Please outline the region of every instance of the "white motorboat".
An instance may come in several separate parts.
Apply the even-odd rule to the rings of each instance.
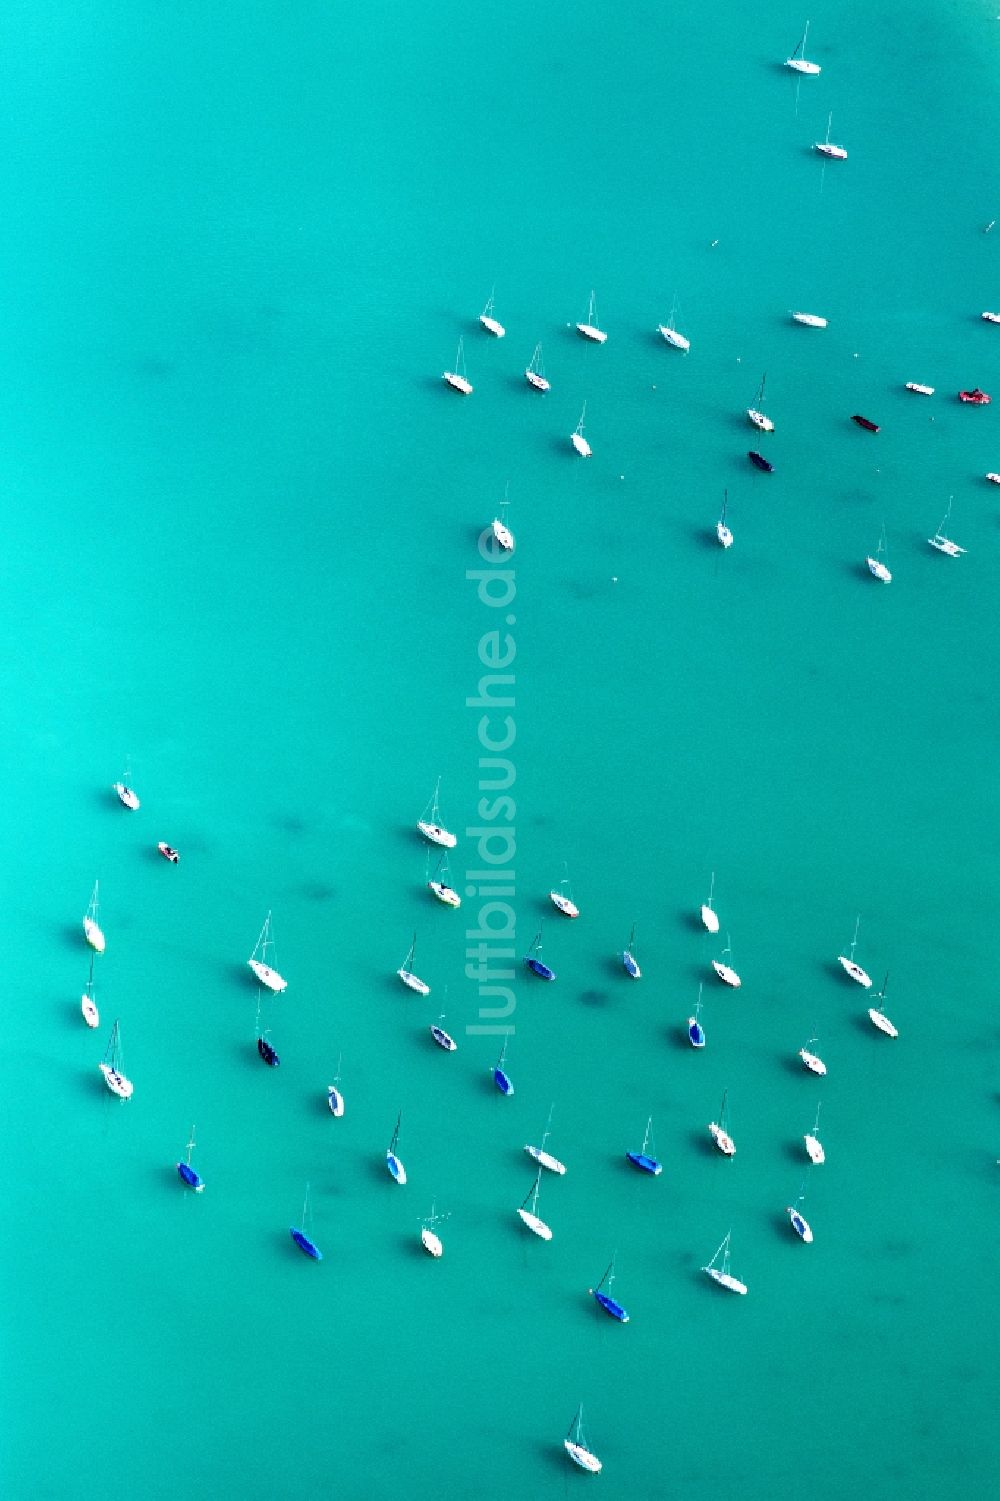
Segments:
[[[543,393],[548,392],[551,388],[550,381],[545,377],[542,359],[542,346],[539,342],[535,348],[532,358],[524,373],[527,382],[532,388]]]
[[[884,999],[888,978],[888,973],[886,973],[882,989],[876,997],[879,1004],[868,1009],[868,1015],[871,1022],[881,1032],[891,1038],[897,1038],[899,1034],[897,1029],[884,1011]]]
[[[728,1091],[724,1091],[718,1122],[709,1123],[708,1130],[718,1150],[727,1157],[734,1157],[736,1149],[734,1141],[728,1130],[727,1099]]]
[[[105,953],[106,939],[98,920],[99,913],[98,892],[99,883],[96,881],[86,915],[83,919],[83,929],[86,942],[96,953],[101,954]]]
[[[666,324],[657,325],[657,331],[669,345],[686,353],[690,350],[690,340],[678,332],[675,327],[677,310],[677,302],[675,297],[672,306],[670,316]]]
[[[481,325],[491,335],[498,338],[503,338],[506,331],[504,327],[494,316],[494,296],[492,292],[490,297],[479,319]]]
[[[546,1241],[551,1241],[553,1232],[550,1227],[537,1216],[537,1210],[541,1173],[539,1168],[533,1187],[528,1193],[517,1212],[523,1223],[533,1234]],[[530,1203],[531,1207],[526,1206]]]
[[[807,1047],[799,1050],[798,1055],[806,1069],[819,1076],[825,1076],[827,1072],[827,1067],[821,1058]],[[809,1043],[814,1042],[818,1039],[812,1038]]]
[[[727,550],[733,545],[734,537],[726,522],[726,518],[728,502],[728,492],[725,491],[722,511],[716,526],[716,533],[717,539],[722,547]]]
[[[119,1098],[123,1100],[129,1100],[133,1093],[133,1084],[125,1075],[120,1044],[119,1021],[115,1020],[104,1060],[98,1065],[108,1089]]]
[[[415,950],[416,933],[414,931],[410,947],[401,967],[397,970],[397,974],[403,984],[418,994],[425,996],[430,993],[430,987],[414,973],[411,967]]]
[[[701,921],[708,932],[714,934],[718,933],[720,925],[718,916],[712,905],[714,890],[715,871],[711,873],[709,898],[701,907],[700,912]]]
[[[592,456],[592,449],[584,435],[584,426],[586,410],[586,401],[583,408],[577,427],[571,437],[571,441],[576,452],[584,458]]]
[[[818,1136],[818,1126],[820,1107],[818,1103],[815,1121],[811,1132],[806,1134],[803,1138],[807,1154],[811,1163],[815,1165],[822,1165],[825,1161],[825,1150]]]
[[[809,327],[824,328],[828,326],[828,320],[824,317],[809,313],[793,311],[791,315],[793,321]]]
[[[762,432],[769,433],[775,430],[774,422],[764,413],[764,393],[766,378],[766,371],[760,382],[752,407],[746,410],[749,422]]]
[[[928,539],[929,545],[948,556],[955,557],[962,555],[967,551],[945,535],[943,529],[949,520],[952,508],[952,500],[950,496],[946,512],[934,535]]]
[[[577,323],[576,327],[581,336],[590,341],[602,344],[607,340],[608,335],[598,327],[597,320],[595,291],[591,290],[586,321]]]
[[[563,1442],[565,1451],[573,1462],[588,1473],[600,1473],[602,1469],[602,1462],[587,1446],[583,1431],[582,1418],[582,1403],[566,1438]]]
[[[828,158],[842,160],[847,159],[848,153],[844,147],[830,143],[830,131],[832,124],[832,112],[828,118],[828,126],[826,138],[823,142],[814,143],[814,150]]]
[[[458,838],[442,825],[438,803],[441,777],[439,777],[431,798],[416,826],[421,835],[430,842],[446,849],[455,848]]]
[[[914,393],[929,396],[933,396],[935,388],[922,383],[912,382],[905,382],[905,389]]]
[[[465,395],[472,394],[474,388],[467,378],[464,350],[464,339],[460,337],[457,351],[455,371],[444,371],[443,376],[444,381],[461,394]]]
[[[738,973],[728,964],[721,960],[712,960],[712,969],[721,982],[732,988],[739,988],[742,982]],[[731,947],[727,936],[727,943],[723,951],[723,956],[731,954]]]
[[[248,961],[248,965],[259,982],[274,993],[282,993],[287,987],[287,982],[276,969],[268,961],[269,952],[273,953],[275,945],[272,933],[272,919],[269,911],[256,944]]]
[[[866,557],[866,562],[870,572],[875,578],[884,583],[889,583],[892,579],[892,575],[885,561],[886,547],[886,530],[883,524],[875,555]]]
[[[820,66],[805,59],[805,48],[808,35],[809,25],[807,21],[801,41],[791,56],[785,60],[785,66],[803,75],[812,76],[818,75],[821,71]]]
[[[709,1263],[701,1269],[726,1290],[743,1295],[748,1293],[747,1285],[730,1274],[730,1243],[731,1233],[729,1231]],[[721,1256],[721,1267],[716,1265]]]
[[[838,961],[852,980],[860,984],[867,990],[871,987],[872,981],[869,975],[860,965],[855,962],[854,957],[858,936],[860,921],[860,914],[858,914],[853,938],[850,947],[849,956],[839,955]]]

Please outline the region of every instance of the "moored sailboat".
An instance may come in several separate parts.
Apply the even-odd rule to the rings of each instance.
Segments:
[[[747,1285],[730,1274],[730,1248],[731,1230],[727,1234],[708,1264],[700,1269],[726,1290],[743,1295],[748,1292]],[[721,1257],[721,1266],[717,1265]]]
[[[344,1097],[339,1087],[341,1076],[341,1064],[342,1054],[338,1058],[338,1064],[333,1084],[327,1086],[327,1100],[328,1108],[335,1118],[343,1118],[346,1106]]]
[[[579,422],[571,437],[571,441],[576,452],[583,457],[593,456],[591,446],[584,436],[584,427],[586,411],[586,403],[585,401]]]
[[[612,1296],[612,1290],[615,1279],[615,1256],[612,1260],[596,1287],[589,1290],[597,1303],[608,1315],[620,1323],[625,1324],[629,1322],[629,1315],[621,1303]]]
[[[948,505],[945,514],[934,535],[928,539],[929,545],[948,556],[955,557],[965,554],[966,550],[945,535],[943,529],[946,525],[951,515],[953,497],[949,497]]]
[[[582,1403],[564,1441],[564,1449],[574,1463],[589,1473],[600,1473],[603,1464],[587,1446],[583,1430],[582,1413]]]
[[[464,350],[464,338],[460,337],[457,350],[455,371],[445,371],[442,378],[452,388],[464,395],[472,394],[473,388],[467,377]]]
[[[676,330],[675,326],[677,310],[677,301],[675,297],[672,304],[670,316],[666,324],[657,325],[657,331],[669,345],[686,353],[690,351],[690,340]]]
[[[106,946],[106,939],[98,920],[99,914],[98,888],[99,884],[96,880],[86,914],[83,919],[83,929],[86,942],[97,954],[104,954]]]
[[[807,327],[824,328],[828,327],[828,320],[822,316],[794,310],[791,314],[792,320]]]
[[[268,954],[274,955],[275,943],[272,932],[272,915],[268,910],[263,927],[250,957],[247,962],[258,981],[269,990],[275,993],[282,993],[287,987],[287,982],[276,969],[268,962]]]
[[[760,431],[769,433],[774,431],[774,422],[764,413],[764,393],[766,378],[766,371],[762,377],[752,405],[747,411],[748,420]]]
[[[495,300],[494,293],[492,292],[479,318],[479,322],[486,332],[497,338],[503,338],[506,331],[504,327],[494,316],[494,304]]]
[[[561,914],[569,918],[576,918],[580,915],[578,907],[572,899],[568,877],[562,881],[559,888],[550,890],[549,897],[552,903]]]
[[[662,1172],[662,1164],[655,1155],[655,1146],[651,1146],[652,1140],[652,1118],[648,1117],[642,1146],[639,1151],[626,1151],[626,1157],[638,1170],[653,1176],[659,1176]]]
[[[848,956],[838,955],[838,961],[851,979],[860,984],[867,990],[871,987],[872,981],[869,975],[860,965],[855,962],[854,956],[857,943],[860,923],[860,914],[857,914],[855,929]]]
[[[885,561],[886,547],[886,529],[883,523],[875,555],[866,557],[866,562],[870,572],[875,578],[884,583],[889,583],[892,579],[892,575]]]
[[[891,1038],[898,1038],[898,1030],[886,1014],[884,1007],[884,1000],[888,978],[888,972],[886,972],[881,991],[877,994],[876,999],[879,1004],[868,1009],[869,1018],[873,1025],[880,1031]]]
[[[131,765],[127,762],[125,771],[121,780],[113,785],[113,789],[124,807],[131,811],[137,811],[141,805],[137,794],[131,786]]]
[[[415,951],[416,932],[414,931],[409,949],[401,967],[397,970],[397,974],[403,984],[420,995],[425,996],[430,993],[430,986],[417,976],[411,968]]]
[[[820,66],[805,59],[805,48],[808,36],[809,24],[807,20],[801,41],[793,52],[785,61],[785,66],[803,75],[812,76],[818,75],[821,71]]]
[[[732,957],[729,935],[727,933],[727,943],[722,952],[724,958],[712,961],[712,969],[721,982],[732,988],[740,988],[742,983],[740,975],[730,965],[725,962],[725,955]]]
[[[455,909],[461,907],[461,898],[455,889],[450,884],[450,874],[447,853],[443,851],[436,867],[434,877],[427,880],[427,887],[435,898],[443,904]]]
[[[551,1241],[553,1231],[537,1214],[537,1208],[540,1189],[541,1171],[539,1166],[534,1183],[517,1211],[518,1215],[527,1228],[534,1234],[545,1241]]]
[[[634,946],[635,924],[633,924],[630,933],[628,944],[621,956],[623,966],[627,974],[634,979],[641,978],[641,970],[634,952]]]
[[[255,1038],[258,1055],[267,1066],[272,1068],[280,1066],[280,1059],[274,1047],[270,1042],[267,1030],[261,1031],[260,1024],[260,1001],[258,992],[258,997],[255,1026]]]
[[[709,933],[715,934],[719,932],[720,925],[718,916],[712,905],[714,892],[715,871],[711,871],[710,890],[707,901],[701,905],[700,914],[702,923]]]
[[[542,927],[540,922],[537,933],[525,955],[524,962],[531,972],[541,979],[548,981],[554,981],[557,973],[541,959],[542,941]]]
[[[406,1184],[407,1178],[405,1168],[396,1151],[400,1131],[401,1119],[401,1110],[398,1115],[396,1124],[389,1147],[386,1152],[386,1166],[394,1181],[401,1186]]]
[[[309,1186],[307,1182],[300,1226],[296,1228],[291,1226],[289,1233],[291,1238],[297,1247],[309,1258],[316,1261],[322,1261],[323,1254],[315,1243],[305,1232],[306,1219],[309,1208]]]
[[[178,1174],[184,1184],[196,1192],[202,1192],[205,1186],[204,1181],[191,1164],[191,1158],[195,1145],[195,1128],[192,1124],[190,1139],[187,1144],[187,1155],[185,1161],[179,1161],[176,1165]]]
[[[435,1205],[433,1201],[430,1215],[421,1221],[421,1242],[424,1248],[433,1258],[438,1259],[443,1255],[443,1243],[433,1227],[450,1216],[447,1214],[439,1215],[435,1213]]]
[[[734,536],[726,521],[728,502],[728,490],[725,490],[722,510],[716,526],[716,537],[722,547],[727,550],[733,545]]]
[[[808,1040],[807,1045],[799,1050],[798,1055],[806,1069],[819,1076],[825,1076],[827,1072],[826,1066],[822,1059],[814,1052],[810,1051],[811,1045],[819,1039],[813,1037]]]
[[[727,1106],[728,1090],[724,1090],[718,1122],[711,1122],[708,1127],[709,1132],[718,1150],[724,1155],[731,1158],[735,1155],[736,1148],[732,1137],[729,1133]]]
[[[542,359],[542,346],[539,342],[535,348],[531,360],[525,370],[525,379],[532,388],[543,393],[548,392],[551,388],[549,380],[545,377]]]
[[[494,1082],[502,1095],[509,1097],[514,1093],[514,1086],[504,1066],[506,1061],[507,1039],[505,1038],[502,1047],[500,1056],[492,1071]]]
[[[577,331],[588,341],[602,344],[606,342],[608,334],[600,329],[597,322],[596,303],[596,296],[593,289],[590,294],[588,309],[585,321],[576,324]]]
[[[848,153],[844,147],[831,143],[830,134],[832,123],[832,112],[828,118],[828,126],[825,141],[814,143],[814,149],[819,153],[828,158],[842,160],[847,159]]]
[[[796,1234],[803,1242],[808,1244],[812,1243],[814,1238],[812,1229],[800,1211],[800,1206],[804,1199],[804,1192],[800,1192],[794,1204],[786,1209],[792,1227]]]
[[[441,778],[438,777],[433,794],[416,826],[421,835],[430,842],[446,849],[454,848],[457,843],[457,837],[446,829],[442,824],[438,802]]]
[[[431,1024],[429,1030],[434,1042],[445,1051],[452,1052],[456,1051],[458,1046],[453,1037],[438,1024]],[[444,1020],[444,1012],[438,1017],[438,1023]]]
[[[88,1027],[95,1028],[99,1025],[99,1014],[94,995],[93,969],[94,965],[94,954],[91,953],[90,970],[84,993],[81,997],[81,1012]]]
[[[509,501],[506,489],[505,496],[501,504],[499,517],[494,518],[491,524],[492,534],[499,548],[507,552],[512,552],[515,547],[514,537],[507,523],[507,519],[509,508]]]
[[[544,1149],[551,1133],[551,1123],[554,1107],[550,1106],[545,1129],[541,1141],[541,1147],[526,1144],[524,1150],[540,1167],[559,1175],[565,1175],[567,1168],[561,1161]]]
[[[699,995],[694,1016],[689,1017],[687,1023],[687,1035],[692,1046],[697,1049],[705,1048],[706,1043],[706,1035],[700,1021],[700,1014],[703,1004],[702,1000],[703,984],[699,982]]]
[[[104,1057],[99,1067],[108,1089],[120,1099],[127,1100],[132,1097],[134,1085],[125,1074],[121,1047],[119,1022],[116,1018]]]
[[[822,1165],[825,1161],[825,1150],[818,1136],[818,1126],[820,1111],[820,1103],[818,1103],[814,1124],[810,1132],[806,1134],[803,1139],[808,1157],[814,1165]]]

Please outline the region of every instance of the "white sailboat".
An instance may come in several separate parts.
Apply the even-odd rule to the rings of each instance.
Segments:
[[[724,549],[728,549],[733,545],[734,537],[726,522],[728,502],[728,491],[725,490],[722,510],[716,526],[716,535],[719,542]]]
[[[539,342],[535,348],[531,360],[525,370],[525,379],[532,388],[543,393],[548,392],[551,388],[550,383],[545,376],[542,360],[542,346]]]
[[[726,1236],[709,1262],[701,1269],[719,1285],[729,1291],[743,1295],[748,1292],[747,1285],[730,1274],[730,1248],[731,1230]],[[717,1265],[721,1257],[721,1266]]]
[[[551,1133],[550,1129],[554,1106],[550,1106],[546,1127],[543,1134],[540,1148],[526,1143],[524,1150],[540,1167],[559,1175],[565,1175],[567,1168],[561,1161],[545,1150],[546,1143]]]
[[[433,1227],[450,1216],[447,1214],[439,1215],[435,1213],[435,1206],[433,1202],[430,1215],[421,1221],[421,1243],[428,1254],[437,1259],[443,1255],[443,1243]]]
[[[450,885],[450,874],[447,854],[442,852],[435,870],[435,876],[426,882],[428,888],[436,899],[443,904],[455,909],[461,907],[461,898],[456,890]]]
[[[396,1183],[401,1186],[406,1185],[407,1179],[405,1167],[398,1155],[397,1150],[401,1121],[401,1110],[398,1115],[396,1124],[389,1147],[386,1152],[386,1163],[387,1169]]]
[[[345,1113],[345,1099],[339,1087],[341,1078],[341,1066],[342,1054],[338,1058],[338,1064],[333,1084],[327,1086],[327,1100],[328,1108],[335,1118],[342,1118]]]
[[[106,946],[106,938],[98,922],[99,913],[98,892],[99,884],[96,880],[92,895],[86,914],[83,919],[83,929],[86,942],[97,954],[104,954]]]
[[[633,979],[641,979],[641,969],[635,956],[634,947],[635,924],[632,924],[628,945],[621,955],[622,962],[627,974]]]
[[[539,1167],[533,1187],[528,1193],[517,1212],[525,1226],[537,1236],[546,1241],[551,1241],[553,1232],[550,1227],[537,1216],[537,1207],[539,1195],[541,1174]],[[530,1209],[527,1207],[530,1201]]]
[[[774,423],[764,412],[764,393],[766,378],[766,371],[761,379],[753,404],[747,411],[748,420],[760,431],[768,433],[775,431]]]
[[[81,998],[81,1011],[86,1024],[91,1028],[96,1028],[99,1024],[99,1013],[94,997],[93,971],[95,954],[91,953],[90,971],[85,990]]]
[[[268,911],[263,927],[248,962],[248,964],[258,981],[266,988],[275,993],[282,993],[287,987],[287,982],[276,969],[268,961],[269,953],[273,955],[275,943],[272,933],[272,913]]]
[[[828,1071],[824,1061],[814,1052],[810,1051],[811,1045],[819,1039],[814,1037],[809,1039],[807,1045],[799,1050],[798,1055],[804,1066],[808,1070],[819,1076],[825,1076]]]
[[[814,143],[814,150],[828,158],[841,160],[846,159],[848,154],[845,148],[830,142],[830,132],[832,124],[832,112],[828,118],[828,126],[825,141]]]
[[[792,319],[798,323],[806,326],[818,328],[826,328],[828,325],[828,320],[822,316],[794,310],[791,314]]]
[[[497,338],[503,338],[506,331],[504,327],[494,316],[494,292],[492,292],[479,318],[480,324],[488,333]]]
[[[875,555],[866,557],[867,566],[872,575],[881,582],[888,583],[892,581],[892,575],[884,559],[886,552],[886,529],[883,522],[880,536]]]
[[[414,973],[411,967],[415,950],[416,932],[414,931],[410,947],[401,967],[397,970],[397,974],[403,984],[420,995],[425,996],[430,993],[430,987]]]
[[[129,1100],[133,1093],[133,1084],[125,1075],[121,1048],[119,1022],[116,1018],[104,1058],[98,1066],[110,1091],[122,1100]]]
[[[467,378],[464,350],[464,338],[460,337],[457,351],[455,371],[444,371],[443,376],[444,381],[461,394],[465,395],[472,394],[474,388]]]
[[[657,331],[669,345],[686,353],[690,350],[690,340],[676,330],[677,301],[676,296],[673,301],[669,318],[666,324],[657,325]]]
[[[857,943],[860,921],[860,914],[858,914],[853,937],[848,956],[838,955],[838,961],[852,980],[860,984],[866,989],[870,989],[872,981],[869,975],[860,965],[855,962],[854,956]]]
[[[571,441],[576,452],[583,457],[593,456],[591,446],[584,436],[584,427],[586,411],[586,402],[584,402],[582,413],[576,428],[571,436]]]
[[[561,914],[569,918],[576,918],[580,915],[578,907],[572,899],[568,877],[561,882],[558,890],[554,889],[549,891],[549,898],[552,903]]]
[[[439,1016],[437,1024],[432,1024],[429,1029],[434,1042],[445,1051],[452,1052],[456,1051],[458,1045],[450,1034],[442,1028],[440,1024],[446,1017],[443,1011]]]
[[[113,789],[124,807],[131,811],[137,811],[141,805],[137,794],[131,786],[131,764],[127,762],[122,780],[113,784]]]
[[[441,778],[438,777],[433,794],[416,826],[421,835],[430,842],[447,849],[455,848],[458,839],[442,825],[438,803]]]
[[[702,904],[700,911],[701,921],[708,932],[715,934],[719,932],[720,925],[718,916],[712,905],[714,890],[715,872],[711,872],[710,891],[707,901]]]
[[[945,535],[943,529],[946,525],[951,515],[953,497],[949,497],[948,505],[944,516],[935,534],[928,539],[929,545],[947,555],[952,557],[956,557],[964,554],[967,551]]]
[[[574,1463],[588,1473],[600,1473],[602,1469],[602,1462],[587,1446],[583,1430],[582,1413],[582,1403],[564,1441],[564,1449]]]
[[[602,344],[606,342],[608,334],[600,329],[597,323],[596,302],[595,292],[591,290],[586,320],[576,324],[577,330],[585,339]]]
[[[923,383],[911,382],[905,382],[905,389],[917,394],[932,396],[935,388]]]
[[[879,1004],[868,1009],[868,1015],[871,1022],[880,1031],[891,1038],[898,1038],[898,1030],[888,1017],[884,1009],[884,1000],[888,977],[887,971],[881,991],[875,996]]]
[[[793,1206],[788,1206],[786,1210],[793,1229],[802,1241],[807,1244],[811,1244],[814,1239],[813,1231],[801,1212],[800,1207],[804,1199],[804,1192],[800,1192]]]
[[[728,1089],[723,1093],[718,1122],[711,1122],[707,1127],[715,1145],[722,1154],[728,1157],[734,1157],[736,1149],[734,1141],[728,1130],[728,1122],[727,1103]]]
[[[825,1150],[818,1136],[818,1126],[820,1111],[820,1105],[818,1102],[815,1120],[811,1132],[807,1133],[803,1138],[807,1154],[811,1162],[815,1165],[822,1165],[825,1161]]]
[[[805,59],[805,49],[808,35],[809,25],[808,20],[801,41],[791,55],[785,61],[785,66],[803,75],[812,76],[818,75],[821,71],[820,66]]]
[[[989,311],[983,311],[981,315],[982,320],[990,322],[994,324],[1000,324],[1000,313]]]
[[[724,962],[725,955],[731,956],[731,947],[728,933],[727,935],[727,943],[723,951],[723,960],[712,960],[712,968],[717,976],[723,983],[732,988],[739,988],[742,982],[738,973],[728,964]]]
[[[515,541],[507,523],[509,500],[506,487],[505,490],[505,498],[501,504],[499,517],[494,518],[491,524],[492,534],[499,548],[506,552],[512,552],[515,547]]]

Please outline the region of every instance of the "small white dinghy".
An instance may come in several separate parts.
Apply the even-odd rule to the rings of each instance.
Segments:
[[[933,396],[935,388],[922,383],[912,382],[905,382],[905,389],[914,393],[929,396]]]
[[[567,1170],[564,1164],[545,1149],[546,1143],[551,1133],[551,1122],[554,1106],[550,1108],[540,1147],[526,1144],[523,1150],[539,1165],[539,1169],[544,1169],[559,1175],[565,1175]]]
[[[491,335],[497,338],[503,338],[506,331],[504,327],[494,316],[494,296],[492,292],[481,314],[479,320],[483,328]]]
[[[93,987],[93,976],[94,954],[91,953],[90,972],[85,991],[81,997],[81,1011],[86,1024],[93,1029],[99,1025],[99,1012],[94,998]]]
[[[581,336],[590,341],[602,344],[607,340],[608,335],[598,327],[597,320],[595,291],[591,290],[586,321],[577,323],[576,327]]]
[[[464,339],[460,337],[458,345],[455,371],[445,371],[442,377],[447,384],[461,394],[465,395],[472,394],[474,388],[467,378],[464,351]]]
[[[550,1227],[537,1216],[537,1210],[541,1173],[539,1168],[533,1187],[528,1193],[517,1212],[524,1225],[534,1234],[545,1241],[551,1241],[553,1232]],[[527,1207],[530,1201],[530,1209]]]
[[[411,967],[415,950],[416,933],[414,931],[410,947],[401,967],[397,970],[397,974],[403,984],[421,996],[427,996],[430,992],[430,987],[414,973]]]
[[[529,365],[525,370],[525,379],[532,388],[543,393],[548,392],[551,388],[550,383],[545,376],[542,360],[542,345],[538,342]]]
[[[748,1293],[747,1285],[730,1274],[730,1230],[708,1264],[700,1269],[727,1291],[743,1295]],[[716,1264],[721,1259],[721,1267]]]
[[[715,934],[719,932],[720,925],[718,916],[712,905],[714,890],[715,871],[711,872],[710,891],[707,901],[701,906],[700,913],[701,921],[708,932]]]
[[[690,340],[678,332],[675,327],[677,308],[677,301],[675,297],[672,306],[670,316],[666,324],[657,325],[657,331],[669,345],[686,353],[690,351]]]
[[[586,403],[585,401],[579,422],[571,437],[571,441],[576,452],[584,458],[592,456],[592,449],[584,435],[584,426],[586,410]]]
[[[602,1461],[587,1447],[582,1424],[582,1403],[576,1417],[563,1444],[564,1449],[574,1464],[589,1473],[598,1474],[602,1469]]]
[[[808,35],[809,25],[807,21],[802,39],[792,55],[785,60],[785,66],[803,75],[810,76],[818,75],[821,71],[820,66],[805,59],[805,48]]]
[[[793,311],[791,315],[792,319],[798,323],[806,326],[818,328],[826,328],[828,325],[828,320],[824,317],[818,315],[797,311]]]
[[[806,1069],[819,1076],[825,1076],[828,1071],[824,1061],[815,1053],[809,1050],[809,1045],[799,1050],[798,1055]],[[816,1037],[809,1039],[809,1044],[817,1041]]]
[[[275,993],[282,993],[287,987],[287,982],[274,967],[267,962],[268,953],[273,951],[275,945],[272,933],[272,919],[269,911],[254,949],[249,959],[248,964],[258,981],[266,988]]]
[[[823,142],[814,143],[814,150],[826,157],[839,160],[847,159],[848,154],[845,148],[830,142],[830,131],[832,124],[832,112],[828,118],[828,126],[826,138]]]
[[[442,825],[438,803],[441,778],[439,776],[431,798],[416,826],[421,835],[430,842],[446,849],[455,848],[458,838]]]
[[[716,537],[723,549],[728,550],[733,544],[734,539],[733,534],[726,521],[728,501],[728,491],[725,490],[723,508],[716,526]]]
[[[950,518],[952,507],[952,496],[949,500],[946,512],[936,532],[928,541],[930,546],[950,557],[956,557],[962,555],[967,551],[945,535],[943,530]]]
[[[95,881],[93,892],[86,914],[83,919],[83,929],[86,942],[97,954],[104,954],[106,946],[106,939],[98,920],[99,913],[98,892],[99,883]]]
[[[850,947],[849,956],[839,955],[837,960],[851,979],[860,984],[866,989],[870,989],[872,981],[869,975],[860,965],[855,962],[854,957],[858,936],[860,921],[860,914],[858,914],[853,937]]]
[[[736,1149],[734,1141],[728,1130],[727,1101],[728,1091],[726,1090],[723,1095],[718,1122],[709,1123],[708,1130],[717,1149],[724,1155],[728,1157],[734,1157]]]
[[[712,969],[721,982],[732,988],[740,988],[742,982],[738,973],[728,964],[721,960],[712,960]],[[727,934],[727,943],[723,951],[723,956],[727,955],[731,956],[731,946]]]
[[[818,1103],[815,1120],[811,1132],[806,1134],[803,1138],[807,1154],[811,1163],[815,1165],[822,1165],[825,1161],[825,1150],[818,1136],[818,1126],[820,1107]]]
[[[884,583],[889,583],[892,579],[892,575],[885,561],[886,545],[886,533],[884,523],[883,525],[875,555],[866,557],[866,562],[870,572],[875,578]]]
[[[869,1008],[868,1015],[871,1022],[881,1032],[891,1038],[897,1038],[899,1034],[897,1029],[884,1011],[884,999],[888,978],[887,971],[883,984],[882,990],[877,994],[876,998],[879,1004]]]

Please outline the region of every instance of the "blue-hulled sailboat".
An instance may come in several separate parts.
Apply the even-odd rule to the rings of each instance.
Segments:
[[[635,926],[633,923],[628,944],[621,956],[623,965],[630,978],[637,979],[641,977],[641,970],[634,954],[634,942]]]
[[[309,1195],[309,1186],[307,1183],[300,1228],[291,1227],[289,1232],[292,1239],[298,1248],[309,1258],[319,1262],[323,1259],[323,1254],[312,1239],[306,1235],[304,1228],[308,1209]]]
[[[637,1152],[629,1151],[625,1154],[629,1161],[637,1168],[646,1173],[656,1176],[662,1172],[662,1165],[648,1149],[651,1141],[651,1116],[647,1121],[647,1125],[641,1150]]]
[[[597,1287],[590,1290],[596,1301],[605,1311],[609,1316],[624,1324],[629,1322],[629,1315],[621,1303],[611,1296],[611,1291],[615,1278],[614,1268],[615,1258],[613,1258]],[[607,1291],[603,1291],[605,1284],[607,1284]]]
[[[541,960],[542,934],[541,923],[536,935],[525,956],[524,962],[531,972],[543,980],[552,981],[556,978],[555,972]]]
[[[404,1186],[407,1180],[405,1168],[396,1151],[400,1129],[401,1119],[401,1111],[397,1118],[397,1122],[394,1130],[389,1148],[386,1153],[386,1163],[388,1171],[396,1183]]]
[[[507,1046],[507,1040],[505,1039],[498,1061],[493,1070],[493,1078],[497,1088],[504,1096],[511,1096],[514,1092],[514,1085],[504,1068]]]
[[[699,996],[694,1017],[688,1017],[687,1030],[688,1037],[692,1046],[697,1049],[704,1048],[706,1044],[706,1036],[700,1021],[700,1014],[702,1006],[702,999],[703,985],[699,983]]]
[[[191,1157],[195,1144],[195,1128],[192,1124],[191,1136],[187,1145],[187,1156],[185,1161],[177,1163],[177,1171],[184,1184],[197,1192],[203,1191],[205,1185],[203,1180],[196,1170],[191,1166]]]

